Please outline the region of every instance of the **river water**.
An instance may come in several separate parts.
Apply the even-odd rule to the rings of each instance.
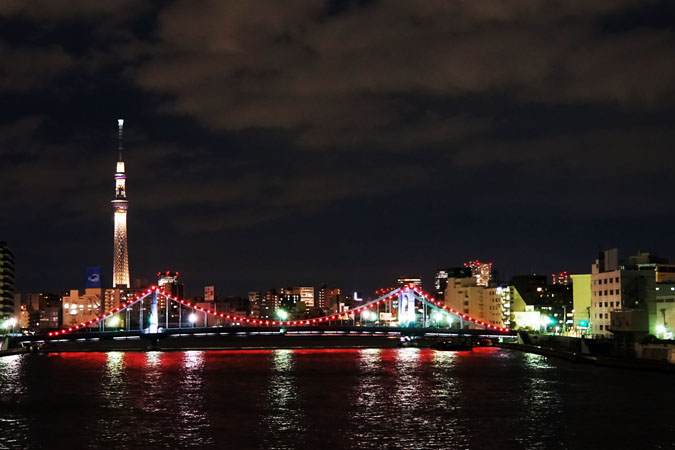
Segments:
[[[675,448],[675,377],[667,374],[594,367],[536,355],[495,348],[482,348],[469,352],[446,352],[427,349],[217,351],[29,354],[0,358],[0,449],[167,449],[188,448],[221,449],[383,449],[620,449]]]

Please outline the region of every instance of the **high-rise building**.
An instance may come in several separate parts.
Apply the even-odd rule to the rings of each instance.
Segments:
[[[123,140],[123,128],[124,120],[118,119],[118,161],[116,165],[115,182],[115,197],[112,201],[114,212],[114,244],[113,267],[113,288],[130,288],[130,280],[128,263],[127,218],[128,202],[126,192],[126,179],[125,164],[122,158]]]
[[[438,270],[435,279],[434,287],[435,287],[436,298],[440,300],[444,300],[445,290],[447,286],[447,282],[448,278],[469,278],[472,276],[472,272],[469,267],[463,266],[465,267],[460,267],[441,269]]]
[[[323,310],[327,310],[333,313],[339,311],[336,307],[340,300],[341,292],[340,288],[330,288],[324,284],[319,288],[316,300],[316,306]]]
[[[505,326],[504,321],[504,308],[502,292],[501,288],[478,285],[475,277],[460,277],[460,278],[448,277],[447,282],[444,299],[446,305],[464,314],[500,327]]]
[[[567,272],[566,271],[556,274],[554,273],[550,276],[552,276],[552,284],[555,285],[568,285],[572,283],[571,275]]]
[[[256,318],[260,317],[260,312],[262,301],[262,293],[258,291],[252,291],[248,293],[250,313],[251,317]]]
[[[14,312],[14,295],[15,291],[14,276],[14,257],[6,242],[0,240],[0,321],[6,321]]]
[[[261,300],[262,300],[260,308],[259,317],[262,319],[271,319],[275,318],[275,311],[281,307],[281,298],[277,291],[273,289],[269,289],[264,295]]]
[[[271,289],[266,292],[254,291],[248,293],[249,305],[252,318],[269,319],[271,320],[275,318],[275,312],[281,307],[281,303],[283,296],[283,292],[281,295],[275,289]]]
[[[36,294],[30,294],[26,295],[26,306],[34,311],[29,313],[29,329],[39,331],[51,330],[61,328],[63,322],[62,299],[59,295],[48,293],[40,293]]]
[[[476,279],[476,284],[479,286],[488,286],[492,278],[492,263],[482,263],[478,260],[475,260],[464,263],[464,266],[470,268],[472,272],[472,276]]]
[[[620,260],[618,249],[611,249],[600,253],[592,267],[591,282],[591,319],[592,333],[594,337],[608,338],[612,337],[611,324],[611,316],[613,312],[618,311],[625,313],[630,310],[643,310],[647,312],[649,332],[654,333],[657,321],[657,306],[656,289],[658,283],[667,283],[675,280],[675,266],[667,264],[667,260],[648,253],[641,252],[630,258],[628,265]]]
[[[283,309],[287,312],[292,313],[298,307],[298,303],[302,300],[298,289],[296,288],[282,288],[278,290],[279,302],[279,307]]]
[[[179,272],[175,272],[170,270],[163,272],[158,272],[157,275],[158,279],[157,286],[169,294],[180,299],[184,299],[184,285],[179,278]],[[215,299],[209,299],[209,301],[213,301]]]
[[[307,308],[311,308],[315,306],[315,302],[314,287],[309,287],[302,286],[298,287],[294,287],[290,288],[293,294],[299,295],[299,300],[303,302]]]
[[[158,279],[157,284],[158,287],[172,296],[180,299],[184,299],[184,285],[179,278],[179,272],[170,270],[163,272],[158,272],[157,275]],[[160,296],[158,299],[158,306],[160,310],[166,310],[166,300],[164,296]],[[205,299],[206,302],[214,302],[215,298]]]

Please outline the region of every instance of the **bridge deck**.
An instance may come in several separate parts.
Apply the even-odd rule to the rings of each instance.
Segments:
[[[229,326],[225,327],[191,328],[170,328],[154,334],[138,331],[75,332],[60,336],[33,335],[29,336],[16,336],[12,338],[15,346],[25,346],[37,344],[44,352],[128,350],[136,351],[149,350],[227,349],[279,348],[388,348],[401,346],[401,340],[412,339],[422,346],[430,346],[433,340],[456,338],[478,340],[505,338],[516,336],[514,332],[504,333],[476,329],[458,328],[421,328],[337,326],[260,327]]]

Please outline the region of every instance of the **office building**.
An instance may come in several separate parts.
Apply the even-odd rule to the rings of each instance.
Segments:
[[[476,319],[484,321],[499,327],[506,326],[504,322],[504,310],[503,289],[499,287],[489,287],[478,285],[475,277],[454,278],[447,278],[447,284],[444,297],[444,301],[447,306]]]
[[[180,299],[184,299],[184,285],[179,277],[179,272],[167,270],[167,271],[157,273],[158,280],[157,281],[157,285],[160,289],[174,297],[178,297]],[[204,300],[211,301],[215,298],[206,299]]]
[[[421,288],[422,286],[422,282],[421,277],[415,277],[401,276],[399,277],[398,277],[396,282],[398,287],[403,286],[410,286],[411,284],[416,287]]]
[[[70,291],[62,296],[63,318],[63,325],[67,327],[77,325],[95,318],[103,312],[102,307],[104,303],[104,297],[102,288],[88,288],[83,291],[76,289]]]
[[[468,278],[472,276],[471,268],[464,266],[460,267],[441,269],[437,270],[437,272],[434,283],[435,293],[437,299],[443,301],[448,278]]]
[[[303,302],[306,308],[313,308],[315,305],[315,298],[314,287],[304,287],[294,287],[290,288],[291,294],[299,296],[299,300]]]
[[[573,302],[573,326],[578,334],[586,334],[590,331],[591,319],[591,301],[592,295],[591,284],[592,286],[591,274],[570,274],[572,282]]]
[[[670,283],[675,282],[675,266],[668,264],[666,259],[646,252],[639,252],[626,263],[619,259],[618,249],[612,249],[601,252],[592,267],[592,275],[591,322],[593,336],[600,338],[612,338],[611,325],[611,314],[616,311],[625,312],[629,310],[645,310],[648,320],[648,331],[653,334],[657,334],[657,319],[664,314],[659,309],[669,309],[660,306],[668,303],[658,301],[656,293],[661,293],[661,286],[666,286]],[[669,298],[663,297],[664,301]]]
[[[464,263],[464,266],[470,268],[472,272],[472,276],[475,278],[477,286],[489,286],[490,282],[492,278],[492,263],[482,263],[478,260],[475,260]]]
[[[672,340],[675,333],[675,281],[665,282],[656,282],[655,293],[655,305],[653,309],[655,317],[651,326],[650,332],[660,339]]]
[[[260,309],[262,302],[262,298],[263,294],[258,291],[252,291],[248,293],[248,298],[250,313],[251,318],[256,318],[260,317]]]
[[[551,274],[552,280],[552,284],[555,285],[568,285],[572,283],[571,275],[568,272],[564,271],[565,272],[555,273]]]

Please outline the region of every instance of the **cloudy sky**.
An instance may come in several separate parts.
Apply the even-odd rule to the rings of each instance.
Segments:
[[[16,255],[19,287],[23,292],[83,287],[85,266],[102,265],[109,284],[112,258],[112,209],[117,117],[126,118],[125,141],[130,205],[129,240],[131,278],[149,278],[159,270],[181,270],[191,294],[212,283],[221,294],[286,285],[325,283],[366,292],[388,283],[399,274],[420,274],[429,288],[435,271],[473,258],[493,262],[503,278],[516,274],[588,271],[598,249],[618,245],[626,255],[640,248],[675,258],[673,183],[675,164],[675,3],[665,0],[555,0],[189,1],[4,0],[0,4],[0,240],[7,240]]]

